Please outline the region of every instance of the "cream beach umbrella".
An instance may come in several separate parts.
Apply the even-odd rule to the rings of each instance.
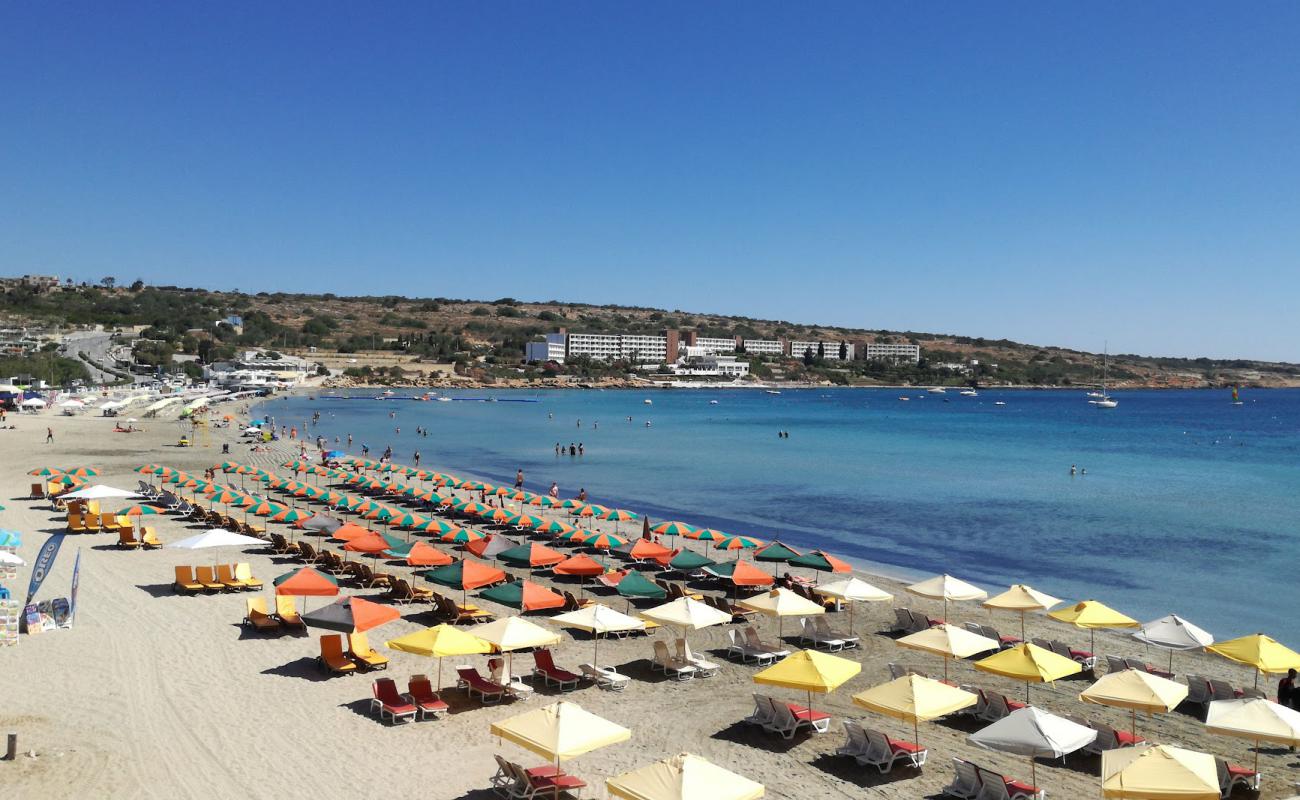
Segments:
[[[1029,757],[1031,768],[1031,783],[1036,784],[1036,757],[1059,758],[1092,743],[1096,738],[1098,731],[1028,705],[1017,710],[968,737],[971,742],[985,748]]]
[[[559,635],[530,621],[517,616],[503,618],[474,628],[474,636],[491,644],[499,651],[507,654],[507,673],[512,665],[512,652],[516,650],[557,645],[562,640]],[[508,674],[505,682],[512,680]]]
[[[1082,671],[1081,665],[1069,658],[1064,657],[1029,643],[1025,643],[980,660],[974,664],[975,669],[1025,682],[1026,688],[1026,701],[1029,701],[1029,687],[1032,682],[1047,683]]]
[[[914,739],[919,745],[919,721],[935,719],[975,704],[979,700],[976,694],[924,677],[910,674],[853,695],[852,699],[856,705],[893,718],[912,722],[914,727]]]
[[[1010,586],[1008,590],[989,599],[982,604],[985,608],[1012,611],[1019,613],[1021,624],[1021,640],[1025,639],[1025,616],[1028,611],[1045,611],[1062,602],[1060,599],[1034,589],[1028,585],[1018,584]]]
[[[166,548],[186,550],[217,549],[232,547],[266,546],[263,540],[219,528],[214,528],[205,532],[167,544]],[[214,566],[216,562],[216,555],[214,551]]]
[[[1170,615],[1145,623],[1133,634],[1134,638],[1149,645],[1169,651],[1169,671],[1172,673],[1174,651],[1185,651],[1201,649],[1212,645],[1214,641],[1213,635],[1175,614]]]
[[[894,599],[893,595],[855,577],[850,577],[841,580],[815,587],[813,591],[820,595],[833,598],[848,603],[850,612],[849,631],[851,636],[853,626],[854,602],[890,602]]]
[[[1101,771],[1103,798],[1126,798],[1130,800],[1217,800],[1220,796],[1217,768],[1214,756],[1167,745],[1116,748],[1102,753]]]
[[[944,601],[945,622],[948,614],[948,602],[953,601],[960,601],[983,600],[988,596],[986,592],[971,584],[946,574],[942,574],[906,587],[906,591],[915,595]]]
[[[953,658],[965,658],[981,653],[1000,650],[1000,643],[994,640],[945,623],[901,638],[895,641],[898,646],[940,655],[944,661],[944,679],[948,678],[948,661]]]
[[[1139,628],[1141,623],[1095,600],[1084,600],[1065,608],[1049,612],[1048,616],[1054,619],[1090,631],[1090,650],[1095,653],[1095,630],[1100,629]]]
[[[568,760],[600,748],[628,740],[631,736],[631,730],[584,710],[575,703],[562,701],[490,724],[491,733],[553,762],[558,769],[561,760]],[[556,798],[560,792],[556,787]]]
[[[1295,747],[1300,746],[1300,712],[1262,698],[1212,701],[1209,705],[1205,724],[1208,731],[1255,741],[1255,760],[1254,771],[1258,772],[1259,743],[1266,741]]]
[[[729,624],[732,618],[730,614],[688,597],[683,597],[641,612],[638,616],[651,621],[682,630],[684,639],[687,631],[696,630],[721,624]]]
[[[605,634],[644,630],[646,622],[618,611],[602,604],[593,604],[578,610],[561,614],[551,618],[551,622],[560,626],[580,629],[592,634],[595,645],[593,652],[593,664],[597,663],[599,636]]]
[[[1108,673],[1079,695],[1081,701],[1129,710],[1131,715],[1131,731],[1136,739],[1136,712],[1141,711],[1149,713],[1173,711],[1187,696],[1189,690],[1186,685],[1145,672],[1133,669]]]
[[[765,789],[763,785],[716,765],[701,757],[688,753],[683,753],[605,780],[609,796],[623,800],[754,800],[763,797]]]
[[[779,587],[767,592],[739,601],[738,605],[743,608],[778,619],[778,641],[783,637],[783,619],[788,616],[798,616],[802,617],[825,614],[825,607],[787,589]]]
[[[386,647],[400,651],[438,659],[438,681],[437,688],[441,690],[442,661],[443,657],[491,653],[492,645],[476,636],[465,632],[449,624],[440,625],[415,632],[386,642]]]

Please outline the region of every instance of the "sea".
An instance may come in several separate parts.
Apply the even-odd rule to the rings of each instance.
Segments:
[[[1092,406],[1082,390],[980,390],[977,397],[915,389],[830,389],[764,390],[448,390],[449,403],[412,400],[407,389],[385,398],[374,390],[274,397],[253,410],[299,429],[318,410],[321,420],[308,431],[357,454],[366,443],[374,457],[391,445],[396,462],[410,464],[417,449],[425,466],[507,483],[522,469],[529,489],[544,492],[554,480],[565,497],[585,489],[590,501],[669,519],[831,552],[877,573],[906,579],[946,572],[994,591],[1021,582],[1067,600],[1096,599],[1142,621],[1176,612],[1222,639],[1259,630],[1300,647],[1300,600],[1292,570],[1300,568],[1300,390],[1245,390],[1235,406],[1228,391],[1121,391],[1114,410]],[[582,456],[569,456],[569,444],[582,445]]]

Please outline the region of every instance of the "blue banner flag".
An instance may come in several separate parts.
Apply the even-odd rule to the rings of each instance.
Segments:
[[[75,559],[70,592],[70,616],[69,624],[75,623],[75,619],[79,582],[80,558],[80,548],[79,548]]]
[[[52,535],[42,546],[33,565],[33,569],[27,595],[26,604],[30,604],[53,565],[66,534],[58,533]]]

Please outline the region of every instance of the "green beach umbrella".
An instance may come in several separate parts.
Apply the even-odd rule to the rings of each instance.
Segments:
[[[677,554],[672,557],[668,563],[668,567],[675,570],[685,571],[699,569],[707,567],[714,566],[715,562],[700,554],[688,549],[682,549]]]
[[[666,598],[667,594],[666,590],[651,581],[638,572],[633,571],[627,573],[619,582],[615,590],[622,596],[628,598],[644,598],[661,599]]]
[[[801,553],[785,545],[777,539],[765,546],[758,548],[755,552],[753,558],[758,561],[784,562],[802,555]]]
[[[816,550],[793,559],[788,562],[790,566],[809,568],[821,572],[844,573],[852,573],[851,565],[822,551]]]

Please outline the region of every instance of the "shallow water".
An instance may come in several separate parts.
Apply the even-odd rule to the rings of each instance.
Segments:
[[[1300,485],[1300,390],[1248,390],[1242,406],[1231,406],[1227,391],[1122,392],[1118,409],[1098,410],[1078,391],[982,391],[977,398],[910,390],[786,390],[778,396],[751,390],[450,392],[460,398],[537,399],[538,403],[275,399],[257,409],[288,425],[323,414],[313,435],[355,435],[353,453],[365,442],[375,457],[389,444],[401,464],[420,449],[425,464],[512,482],[517,468],[525,469],[529,489],[545,490],[554,479],[566,497],[585,487],[591,500],[669,518],[830,551],[905,575],[945,571],[990,587],[1021,581],[1066,599],[1097,598],[1143,621],[1175,611],[1223,638],[1259,630],[1300,645],[1300,624],[1290,572],[1300,559],[1295,507]],[[584,443],[584,457],[555,456],[555,443]],[[431,430],[427,439],[415,436],[417,425]],[[1073,463],[1087,474],[1069,474]]]

